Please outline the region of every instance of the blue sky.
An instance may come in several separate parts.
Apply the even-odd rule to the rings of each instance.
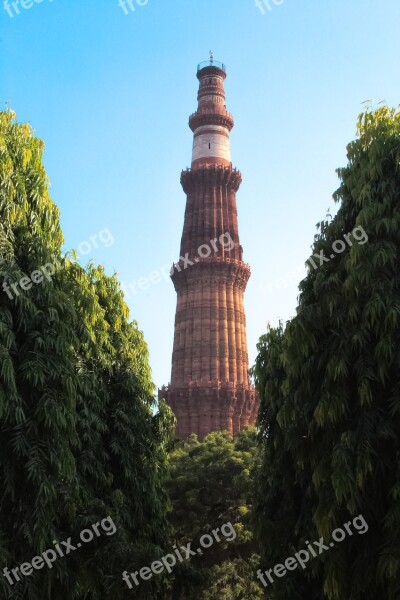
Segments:
[[[192,136],[186,121],[196,107],[196,63],[207,59],[210,48],[227,66],[227,108],[235,116],[235,127],[231,135],[233,164],[242,171],[243,183],[237,196],[241,242],[253,272],[245,295],[250,360],[254,361],[258,339],[269,322],[290,318],[295,312],[298,282],[304,261],[308,258],[317,222],[333,207],[332,194],[338,185],[335,169],[346,164],[346,145],[355,135],[356,120],[364,100],[399,105],[400,4],[399,0],[286,0],[262,14],[252,0],[149,0],[133,1],[134,10],[126,15],[116,0],[45,0],[10,16],[0,3],[0,101],[16,110],[19,121],[29,121],[46,146],[45,165],[51,179],[51,196],[60,208],[66,248],[93,246],[82,260],[96,259],[129,284],[178,259],[186,198],[179,183],[180,171],[190,165]],[[128,303],[149,344],[154,381],[159,386],[169,381],[176,297],[171,281],[161,280],[129,297]],[[106,228],[112,233],[114,244],[90,243],[90,238]],[[267,290],[278,283],[281,289]]]

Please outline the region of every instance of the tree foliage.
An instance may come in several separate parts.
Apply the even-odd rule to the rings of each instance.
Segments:
[[[229,542],[220,534],[221,542],[216,542],[200,556],[193,557],[189,562],[179,564],[175,567],[172,594],[167,598],[210,600],[216,598],[227,600],[257,600],[264,596],[256,579],[257,550],[252,531],[252,505],[254,478],[258,465],[256,437],[255,430],[250,428],[241,432],[232,440],[227,432],[210,433],[201,443],[194,434],[187,440],[178,444],[170,458],[170,474],[166,484],[172,504],[170,519],[173,529],[174,543],[180,546],[192,541],[195,549],[202,535],[211,533],[213,529],[231,522],[236,532],[236,538]]]
[[[286,593],[297,584],[310,587],[306,596],[334,600],[395,600],[400,596],[400,216],[400,111],[384,106],[374,111],[367,109],[359,118],[357,139],[348,145],[348,166],[337,171],[342,182],[334,197],[340,206],[334,220],[320,222],[312,253],[331,256],[333,243],[361,226],[368,236],[368,243],[353,243],[307,275],[301,285],[297,314],[284,328],[271,329],[261,340],[254,372],[261,399],[260,428],[264,449],[260,493],[257,504],[259,533],[263,549],[263,560],[270,568],[304,546],[305,540],[329,539],[331,531],[362,513],[369,526],[368,534],[350,536],[310,564],[304,572],[292,571],[271,588],[271,599],[297,598]]]
[[[0,564],[12,568],[53,547],[53,540],[77,539],[81,530],[110,515],[118,528],[114,537],[101,537],[67,557],[58,560],[51,569],[36,571],[12,587],[0,577],[0,597],[18,600],[92,600],[125,597],[127,589],[120,574],[140,560],[145,565],[167,547],[167,526],[165,515],[168,501],[163,486],[166,463],[166,450],[173,416],[163,403],[156,414],[147,346],[136,322],[131,322],[117,278],[106,275],[101,267],[90,264],[86,270],[61,251],[63,242],[58,210],[48,194],[49,182],[42,163],[43,143],[34,136],[30,126],[18,123],[11,111],[0,112],[0,285],[16,283],[19,291],[11,297],[0,288]],[[24,291],[18,282],[46,264],[56,265],[54,275]]]

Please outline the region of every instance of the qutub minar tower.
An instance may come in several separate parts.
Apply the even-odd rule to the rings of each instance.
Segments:
[[[179,262],[172,267],[171,276],[177,295],[171,383],[159,391],[159,395],[170,405],[177,418],[177,437],[183,438],[195,432],[201,439],[212,431],[227,430],[232,434],[255,423],[258,406],[256,392],[249,379],[244,293],[250,274],[250,268],[242,259],[242,248],[239,240],[236,201],[236,193],[241,183],[241,173],[232,167],[230,148],[230,132],[234,125],[233,117],[226,110],[224,84],[226,73],[225,65],[216,61],[210,52],[210,60],[198,66],[197,76],[199,80],[198,109],[189,119],[189,125],[194,134],[191,169],[181,172],[181,183],[187,198]]]

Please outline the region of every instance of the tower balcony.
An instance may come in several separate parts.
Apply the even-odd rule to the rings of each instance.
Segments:
[[[182,261],[173,264],[170,273],[171,279],[177,292],[183,287],[189,285],[199,285],[199,282],[212,283],[216,284],[221,283],[228,284],[240,289],[244,292],[251,274],[250,266],[241,259],[224,256],[197,257],[194,252],[188,252],[189,261],[193,264],[188,266]]]
[[[211,60],[210,60],[199,63],[197,67],[197,73],[205,68],[211,67],[212,68],[216,68],[222,71],[226,74],[226,68],[225,64],[219,61]]]
[[[240,171],[232,167],[232,165],[228,166],[219,165],[212,163],[214,164],[204,165],[202,168],[196,169],[187,168],[181,172],[181,184],[186,194],[192,193],[198,186],[201,190],[209,186],[221,186],[233,189],[236,193],[239,188],[242,181],[242,176]]]
[[[225,110],[221,111],[217,111],[215,107],[209,108],[201,107],[189,117],[189,127],[194,132],[199,127],[205,125],[218,125],[226,127],[230,132],[234,125],[234,116]]]

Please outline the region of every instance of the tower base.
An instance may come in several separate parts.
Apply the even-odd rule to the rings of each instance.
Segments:
[[[195,433],[201,441],[208,434],[215,431],[228,431],[231,436],[249,426],[255,425],[259,406],[255,388],[251,385],[247,385],[216,381],[205,383],[192,382],[183,387],[164,387],[159,390],[159,399],[163,398],[171,408],[177,419],[176,437],[183,439]]]

